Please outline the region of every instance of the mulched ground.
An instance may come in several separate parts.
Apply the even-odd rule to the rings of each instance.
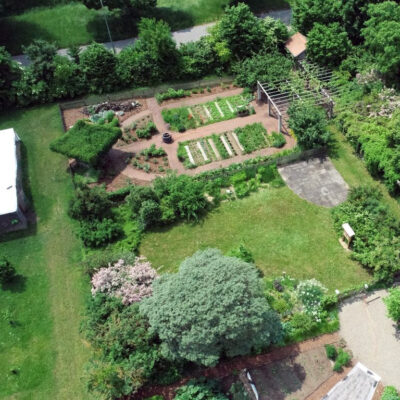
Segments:
[[[76,123],[80,119],[88,118],[88,116],[82,112],[85,107],[81,107],[62,111],[63,118],[66,126],[67,130]],[[120,123],[124,121],[132,116],[148,109],[147,102],[145,98],[137,98],[120,101],[121,102],[137,101],[142,105],[129,112],[126,112],[123,116],[119,117],[118,116]],[[117,101],[114,102],[118,103]],[[105,99],[106,102],[106,96]]]
[[[162,395],[167,400],[172,400],[175,394],[176,389],[185,384],[188,380],[204,376],[211,379],[222,379],[237,374],[238,371],[245,369],[252,369],[267,365],[273,362],[285,359],[322,346],[328,344],[336,343],[340,340],[338,334],[334,333],[321,336],[310,340],[280,348],[276,348],[267,353],[253,356],[249,356],[237,357],[220,362],[216,367],[200,369],[176,383],[168,386],[158,386],[146,387],[134,395],[129,399],[142,400],[155,395]]]

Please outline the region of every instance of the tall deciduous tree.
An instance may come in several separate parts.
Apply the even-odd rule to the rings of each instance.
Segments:
[[[262,292],[257,271],[254,266],[235,258],[223,256],[219,250],[208,249],[196,253],[182,263],[178,273],[173,275],[164,275],[153,284],[153,296],[143,301],[140,310],[148,317],[151,327],[161,338],[163,354],[171,358],[184,359],[209,366],[216,364],[222,355],[233,356],[247,354],[254,348],[265,347],[280,340],[282,336],[281,324],[278,315],[271,310]]]
[[[381,73],[391,75],[397,75],[400,71],[400,6],[396,3],[392,1],[388,1],[380,4],[373,4],[369,6],[368,11],[369,18],[365,23],[365,27],[362,31],[365,41],[365,45],[372,55],[377,68]]]
[[[118,85],[119,80],[115,72],[116,62],[116,58],[113,53],[108,50],[102,45],[97,43],[93,43],[84,50],[80,55],[80,66],[91,92],[100,93],[110,91]]]
[[[308,34],[307,49],[307,55],[309,59],[317,63],[332,67],[338,66],[341,62],[349,53],[351,45],[346,32],[344,30],[338,23],[334,23],[327,25],[316,23]]]
[[[277,35],[281,31],[281,26],[271,26],[271,22],[264,23],[252,13],[248,5],[240,3],[236,6],[228,7],[220,21],[212,30],[212,36],[216,50],[224,44],[229,49],[233,57],[242,59],[254,53],[258,53],[262,50],[273,50],[278,44]]]
[[[118,73],[123,79],[136,85],[142,85],[158,83],[165,79],[172,79],[177,76],[177,66],[179,62],[179,56],[175,41],[173,40],[169,26],[163,21],[157,21],[153,19],[143,18],[139,24],[139,38],[133,47],[129,47],[125,49],[120,53],[118,63]]]
[[[302,101],[298,101],[292,103],[288,111],[289,117],[289,126],[294,132],[297,139],[298,145],[304,149],[310,149],[318,146],[322,146],[327,144],[331,135],[327,129],[327,120],[325,112],[322,108],[316,106],[312,103]]]
[[[332,0],[328,1],[324,0],[295,0],[294,4],[292,8],[293,12],[293,21],[296,28],[302,33],[306,35],[313,27],[314,23],[327,24],[341,21],[340,9],[341,5],[341,1],[337,0]]]

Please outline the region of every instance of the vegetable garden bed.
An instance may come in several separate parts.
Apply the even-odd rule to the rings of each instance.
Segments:
[[[178,158],[185,164],[187,168],[192,168],[212,162],[233,157],[237,155],[245,154],[253,152],[262,148],[271,147],[271,142],[266,130],[261,123],[256,123],[231,131],[225,132],[221,134],[215,134],[199,139],[184,141],[179,143],[178,152]]]
[[[162,110],[162,115],[166,123],[170,124],[171,129],[175,131],[183,132],[188,129],[193,129],[197,127],[235,118],[237,117],[237,112],[241,110],[249,108],[250,114],[255,112],[253,107],[249,107],[249,103],[253,100],[253,94],[242,94],[218,99],[189,107],[182,107]]]

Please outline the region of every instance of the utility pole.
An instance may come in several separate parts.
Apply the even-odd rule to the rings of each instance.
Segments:
[[[109,27],[106,12],[105,14],[104,9],[103,0],[100,0],[100,2],[102,9],[105,22],[107,28],[108,34],[112,47],[114,54],[116,54],[116,52],[113,41],[111,35],[111,33]]]

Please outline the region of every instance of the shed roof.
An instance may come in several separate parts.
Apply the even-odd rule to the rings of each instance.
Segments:
[[[16,212],[18,208],[17,191],[17,168],[18,168],[16,143],[19,139],[13,128],[10,128],[0,131],[0,215],[3,215]]]
[[[289,38],[285,45],[286,49],[294,56],[292,57],[297,57],[305,51],[306,51],[307,42],[307,38],[299,32],[298,32]]]

